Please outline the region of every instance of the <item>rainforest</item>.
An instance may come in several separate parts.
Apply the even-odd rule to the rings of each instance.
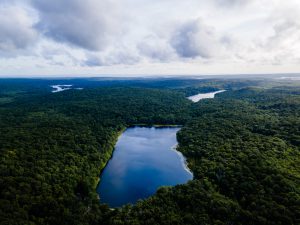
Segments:
[[[252,78],[238,77],[197,79],[181,77],[175,78],[104,79],[100,78],[55,79],[0,79],[0,225],[56,225],[60,224],[73,225],[137,225],[141,224],[184,225],[225,225],[234,224],[245,225],[249,224],[292,225],[300,224],[300,81],[294,80],[260,77]],[[162,186],[150,197],[139,200],[134,204],[126,204],[119,207],[113,207],[102,202],[96,190],[100,180],[100,176],[112,155],[119,136],[128,128],[139,125],[151,127],[155,125],[180,126],[177,136],[178,145],[177,150],[186,158],[188,167],[193,174],[193,178],[185,183],[172,186]],[[211,99],[202,99],[196,103],[187,98],[202,93],[216,92],[226,90],[217,94]],[[70,87],[53,93],[53,87]]]

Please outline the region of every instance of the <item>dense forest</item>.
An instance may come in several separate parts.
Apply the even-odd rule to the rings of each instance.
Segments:
[[[300,224],[300,85],[293,83],[284,83],[260,79],[246,80],[242,79],[176,80],[143,80],[103,81],[77,80],[72,82],[84,90],[72,90],[56,93],[50,93],[49,85],[57,81],[35,80],[11,80],[0,82],[0,219],[1,224],[118,224],[273,224]],[[179,150],[186,156],[189,168],[194,172],[194,179],[186,184],[160,188],[155,195],[134,205],[129,205],[116,209],[110,209],[108,205],[101,204],[95,191],[100,172],[109,159],[118,136],[125,128],[135,124],[179,124],[183,126],[178,134]],[[194,104],[184,97],[201,92],[213,91],[226,88],[227,92],[217,95],[215,99],[207,99]]]

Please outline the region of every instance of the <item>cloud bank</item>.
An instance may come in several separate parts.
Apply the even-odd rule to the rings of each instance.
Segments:
[[[247,73],[300,72],[300,4],[299,0],[274,1],[260,0],[215,0],[211,1],[197,0],[182,1],[178,0],[153,1],[139,0],[85,0],[53,0],[49,1],[39,0],[16,0],[12,1],[2,0],[0,4],[0,75],[10,74],[21,75],[25,70],[28,75],[35,74],[80,74],[84,75],[119,74],[160,74]]]
[[[15,5],[5,4],[5,1],[0,9],[0,54],[5,55],[17,56],[18,52],[17,50],[22,50],[34,44],[37,39],[38,33],[33,27],[34,23],[32,19],[25,9],[21,7]]]

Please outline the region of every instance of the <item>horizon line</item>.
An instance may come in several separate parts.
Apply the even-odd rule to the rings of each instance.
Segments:
[[[166,75],[158,74],[157,75],[153,74],[152,75],[148,74],[147,75],[127,74],[122,75],[120,74],[116,75],[112,74],[87,75],[54,75],[0,75],[0,79],[6,78],[16,79],[20,78],[29,79],[38,79],[59,78],[164,78],[189,77],[189,78],[193,77],[197,78],[204,77],[208,77],[235,76],[274,76],[291,75],[295,75],[300,76],[300,72],[290,72],[288,73],[250,73],[228,74],[170,74]]]

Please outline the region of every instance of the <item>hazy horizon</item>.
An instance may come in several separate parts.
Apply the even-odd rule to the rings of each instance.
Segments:
[[[163,75],[159,74],[153,75],[145,75],[141,74],[133,75],[128,74],[118,75],[119,74],[114,75],[110,74],[88,75],[74,75],[70,74],[64,75],[59,74],[55,75],[48,75],[44,76],[40,75],[9,75],[11,76],[5,75],[0,75],[0,79],[10,78],[23,79],[21,78],[36,79],[70,79],[75,78],[73,79],[80,78],[87,79],[91,78],[91,79],[95,78],[112,79],[132,79],[136,78],[147,79],[160,79],[167,78],[174,79],[178,78],[187,79],[198,79],[221,78],[235,78],[233,77],[240,78],[274,78],[287,79],[300,78],[300,73],[283,73],[263,74],[258,73],[256,74],[209,74],[187,75],[189,74],[183,75]]]

